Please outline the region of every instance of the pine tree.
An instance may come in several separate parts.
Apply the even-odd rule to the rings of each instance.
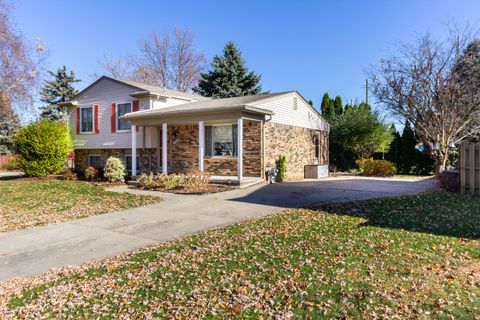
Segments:
[[[396,168],[400,168],[401,164],[400,160],[402,144],[402,138],[400,134],[396,129],[395,125],[393,123],[390,129],[391,132],[394,137],[390,145],[389,151],[385,156],[386,160],[388,160],[394,163],[398,167]]]
[[[232,42],[228,42],[224,47],[222,56],[214,56],[212,65],[213,70],[201,74],[201,78],[197,87],[192,90],[206,97],[219,98],[225,98],[259,94],[262,89],[260,84],[261,76],[256,74],[252,71],[249,71],[242,56],[240,51]]]
[[[73,83],[80,82],[79,78],[77,80],[73,71],[68,74],[65,66],[58,69],[56,73],[49,71],[48,72],[54,79],[50,81],[45,81],[41,93],[41,101],[46,104],[41,109],[41,117],[55,121],[65,119],[66,113],[66,108],[59,105],[69,100],[77,94],[77,90],[73,87]]]
[[[335,115],[339,115],[343,113],[343,104],[342,100],[340,96],[336,96],[334,102],[333,101]]]
[[[11,149],[13,133],[19,124],[19,119],[13,110],[10,104],[8,99],[4,95],[0,95],[0,153],[3,152],[10,151]]]
[[[335,113],[333,100],[329,97],[328,93],[325,93],[323,96],[321,106],[321,111],[322,115],[326,120],[330,120],[334,118]]]
[[[402,135],[402,142],[401,165],[401,172],[406,174],[410,174],[415,164],[415,151],[416,141],[414,132],[409,122],[406,121]]]

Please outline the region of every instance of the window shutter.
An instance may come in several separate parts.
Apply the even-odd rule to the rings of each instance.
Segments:
[[[212,126],[205,126],[205,156],[212,156]]]
[[[116,105],[117,104],[113,103],[111,105],[111,132],[114,133],[116,132]]]
[[[78,106],[76,109],[76,115],[75,119],[76,127],[76,133],[79,134],[80,134],[80,109]]]
[[[99,132],[99,108],[98,104],[94,104],[94,133],[98,134]]]
[[[134,112],[139,111],[139,102],[138,100],[134,100],[133,103],[132,111]],[[137,133],[139,131],[139,127],[137,124],[136,129]]]

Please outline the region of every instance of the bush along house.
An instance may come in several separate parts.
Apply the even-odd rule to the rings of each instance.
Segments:
[[[230,98],[213,99],[145,84],[102,76],[65,104],[69,106],[68,114],[75,146],[75,169],[82,173],[89,165],[102,170],[109,155],[123,159],[130,174],[135,177],[143,173],[180,173],[187,174],[202,172],[240,182],[247,178],[266,179],[268,170],[277,168],[280,155],[286,156],[287,180],[328,177],[328,143],[329,125],[313,107],[296,91],[263,94]]]

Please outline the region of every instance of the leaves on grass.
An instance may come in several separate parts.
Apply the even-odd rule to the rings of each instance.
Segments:
[[[128,194],[112,193],[86,182],[76,181],[62,181],[51,179],[23,179],[0,182],[0,232],[10,231],[53,223],[130,208],[158,202],[159,198]]]
[[[359,318],[372,319],[393,318],[473,318],[480,313],[480,243],[474,235],[478,230],[479,200],[453,196],[442,193],[428,193],[421,195],[326,206],[315,210],[288,210],[283,213],[203,233],[84,266],[65,268],[36,277],[10,281],[0,286],[0,311],[7,318],[164,318],[171,319],[218,318]],[[442,225],[446,221],[455,222],[455,215],[470,220]]]

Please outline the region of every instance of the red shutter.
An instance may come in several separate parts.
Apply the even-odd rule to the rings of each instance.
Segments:
[[[75,120],[76,126],[76,133],[79,134],[80,134],[80,109],[78,106],[76,109],[76,116]]]
[[[94,104],[94,133],[98,134],[99,132],[99,108],[98,104]]]
[[[139,111],[139,102],[138,100],[134,100],[133,102],[133,106],[132,111],[134,112]],[[137,133],[139,131],[139,127],[137,124],[136,129]]]
[[[117,104],[113,103],[111,105],[111,132],[114,133],[116,132],[116,105]]]

